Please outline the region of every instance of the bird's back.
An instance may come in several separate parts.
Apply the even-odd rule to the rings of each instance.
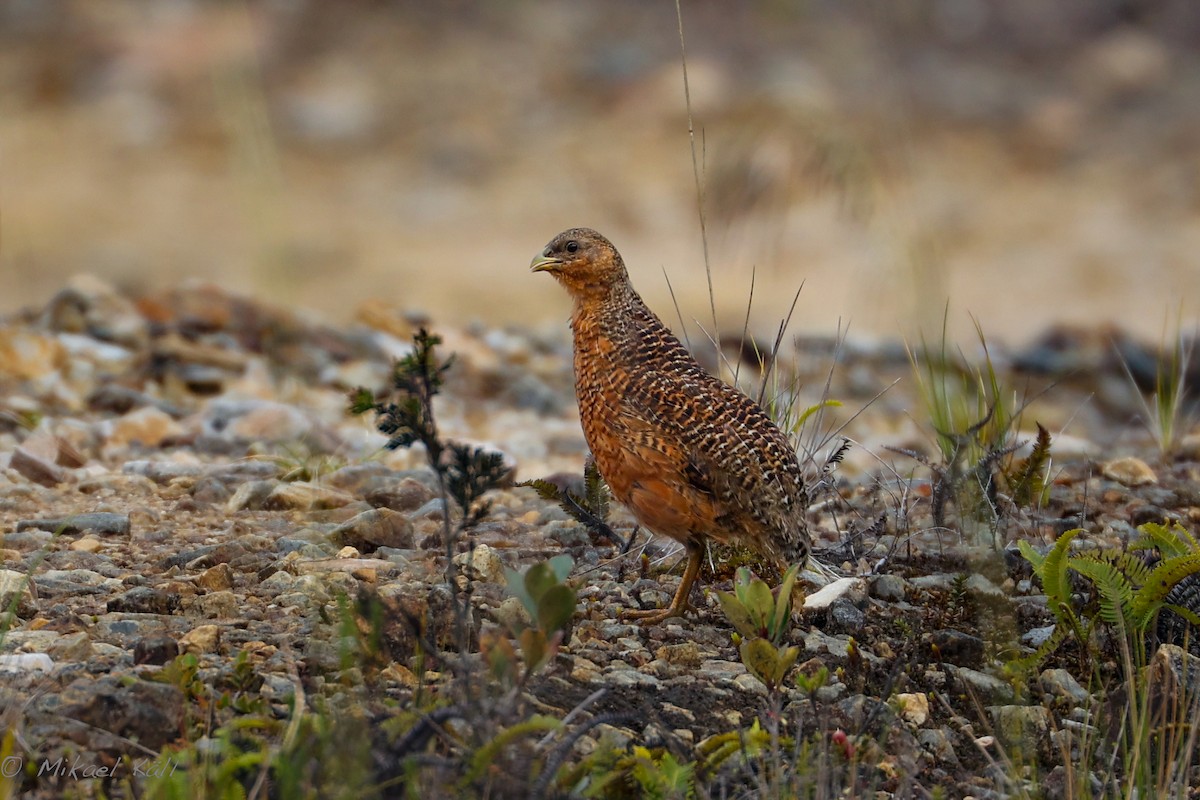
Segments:
[[[601,304],[577,305],[574,317],[576,386],[584,432],[599,467],[618,499],[630,506],[645,525],[678,539],[705,537],[738,541],[785,561],[804,561],[808,540],[804,519],[806,498],[801,467],[788,440],[756,402],[708,373],[631,288]]]

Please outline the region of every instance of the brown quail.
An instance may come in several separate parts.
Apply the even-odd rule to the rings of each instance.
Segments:
[[[805,519],[807,500],[801,466],[792,445],[757,403],[705,371],[632,288],[622,257],[605,237],[590,229],[576,227],[558,234],[532,262],[531,271],[551,273],[573,298],[574,374],[583,431],[599,471],[616,499],[628,507],[643,526],[683,543],[689,560],[677,592],[668,608],[626,613],[652,624],[683,613],[700,567],[706,538],[742,544],[781,563],[804,563],[811,545]]]

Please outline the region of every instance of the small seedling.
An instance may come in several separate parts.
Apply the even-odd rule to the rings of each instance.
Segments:
[[[793,587],[800,567],[794,564],[785,574],[779,587],[773,592],[764,581],[755,576],[746,568],[739,568],[734,581],[734,593],[718,592],[719,601],[724,612],[740,635],[739,652],[745,667],[771,691],[780,686],[799,655],[799,647],[780,645],[790,626],[790,615]]]

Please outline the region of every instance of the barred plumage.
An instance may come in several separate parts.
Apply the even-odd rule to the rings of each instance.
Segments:
[[[801,466],[789,441],[755,402],[705,371],[633,289],[621,256],[607,239],[591,229],[576,228],[557,235],[531,265],[532,270],[550,272],[571,294],[576,389],[584,435],[598,468],[616,498],[647,528],[680,541],[688,549],[689,561],[678,591],[668,609],[630,614],[654,623],[683,612],[700,566],[704,539],[742,543],[782,563],[805,562],[810,543],[804,515],[807,502]]]

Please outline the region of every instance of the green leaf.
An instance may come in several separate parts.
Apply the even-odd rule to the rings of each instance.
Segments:
[[[569,555],[563,554],[551,558],[547,563],[558,581],[561,582],[565,581],[569,575],[574,565],[573,559]]]
[[[745,587],[743,595],[743,602],[752,619],[759,628],[758,635],[766,634],[775,609],[775,599],[766,583],[760,579],[756,577]]]
[[[781,679],[780,673],[783,668],[783,656],[778,648],[769,641],[762,638],[745,639],[739,649],[742,662],[755,677],[770,689],[774,689],[779,683]],[[795,660],[795,653],[791,659]]]
[[[770,620],[768,633],[772,641],[778,644],[783,635],[789,628],[793,588],[799,572],[799,564],[794,564],[785,573],[776,594],[773,613]]]
[[[553,586],[546,590],[538,602],[537,617],[541,629],[548,633],[564,630],[574,614],[576,606],[576,594],[570,587],[560,583]]]
[[[542,630],[527,627],[521,634],[519,639],[523,658],[525,662],[527,673],[531,674],[538,671],[548,658],[549,654],[549,649],[546,636]]]
[[[746,637],[753,637],[758,635],[757,627],[746,608],[734,594],[718,590],[717,597],[722,609],[729,621],[739,633]]]
[[[551,567],[543,561],[532,566],[525,572],[524,583],[526,591],[535,604],[540,604],[542,597],[548,589],[557,584],[557,581]],[[536,607],[532,610],[536,616]]]

